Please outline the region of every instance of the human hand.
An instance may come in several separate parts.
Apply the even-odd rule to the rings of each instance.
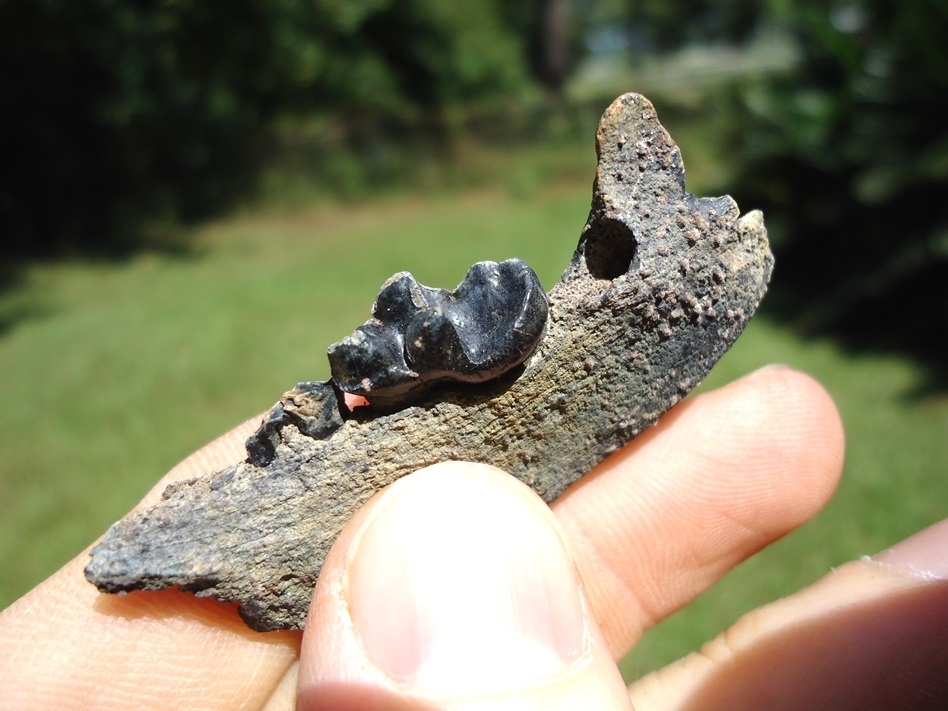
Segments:
[[[614,664],[650,626],[693,598],[737,563],[814,515],[834,489],[842,462],[842,433],[835,409],[824,391],[809,378],[785,369],[766,369],[731,385],[680,404],[656,426],[577,483],[549,510],[515,480],[472,465],[447,464],[406,477],[370,502],[343,532],[324,568],[306,632],[253,633],[242,624],[233,608],[176,591],[101,596],[82,576],[86,552],[0,615],[0,706],[7,708],[292,708],[299,690],[299,708],[475,708],[480,706],[620,708],[629,701]],[[835,640],[851,653],[850,677],[904,660],[907,643],[925,647],[944,666],[946,625],[936,628],[941,588],[904,571],[919,557],[910,544],[885,564],[864,562],[844,566],[820,584],[752,615],[732,632],[730,648],[717,641],[715,657],[687,659],[632,686],[637,709],[718,708],[737,690],[758,690],[807,708],[802,692],[821,690],[820,676],[833,668],[792,652]],[[907,607],[926,610],[924,634],[889,635],[884,645],[850,644],[844,633],[859,615],[840,615],[866,604],[897,627]],[[205,448],[171,472],[148,497],[153,501],[169,481],[220,468],[243,457],[243,441],[256,425],[255,419]],[[761,667],[781,638],[782,663]],[[833,689],[859,690],[835,673]],[[807,688],[798,679],[804,670],[817,682]],[[891,687],[908,678],[895,675]]]

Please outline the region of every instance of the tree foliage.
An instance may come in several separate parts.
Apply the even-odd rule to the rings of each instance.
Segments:
[[[528,78],[522,43],[493,0],[460,5],[442,0],[85,0],[0,0],[0,110],[8,122],[0,140],[5,166],[0,182],[0,226],[8,252],[45,255],[69,250],[120,249],[138,242],[147,223],[194,219],[227,205],[250,185],[266,152],[268,131],[278,116],[332,111],[347,130],[339,140],[348,140],[385,122],[426,120],[433,134],[444,130],[450,106],[487,95],[501,95],[521,88]]]
[[[132,249],[157,226],[198,218],[226,207],[249,189],[275,147],[274,137],[309,131],[300,142],[309,152],[300,158],[342,186],[385,171],[386,150],[397,142],[428,148],[450,145],[473,106],[501,107],[542,83],[556,92],[596,31],[636,52],[673,50],[690,42],[738,43],[769,22],[793,33],[803,61],[795,72],[755,79],[738,87],[730,141],[742,178],[723,187],[743,204],[764,206],[775,239],[777,270],[770,307],[804,325],[846,334],[856,343],[910,348],[941,363],[937,348],[948,326],[948,300],[942,287],[948,273],[948,107],[948,7],[942,0],[726,1],[607,0],[229,0],[0,0],[0,111],[6,120],[0,138],[0,231],[6,256]],[[333,149],[352,148],[363,157],[357,171],[326,159]]]
[[[948,206],[948,102],[948,7],[938,0],[895,3],[878,0],[829,5],[813,0],[788,6],[778,20],[795,30],[804,60],[799,72],[752,88],[744,95],[748,112],[735,125],[735,142],[744,161],[744,177],[737,189],[743,203],[764,205],[775,238],[777,263],[773,305],[788,318],[815,330],[842,334],[855,345],[907,349],[921,355],[945,374],[941,343],[948,330]]]
[[[753,33],[766,10],[767,5],[749,0],[680,0],[674,3],[663,0],[573,0],[575,26],[583,29],[596,28],[614,30],[623,29],[638,53],[675,50],[690,43],[737,43],[746,39]]]

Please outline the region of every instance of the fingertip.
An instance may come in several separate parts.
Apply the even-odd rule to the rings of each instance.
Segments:
[[[301,656],[299,691],[299,709],[322,707],[330,703],[336,708],[427,708],[530,707],[530,699],[546,699],[546,707],[557,708],[561,698],[578,699],[577,685],[595,680],[597,698],[612,695],[607,708],[616,708],[615,695],[629,703],[625,688],[585,602],[575,567],[555,517],[533,492],[508,475],[488,466],[452,462],[428,468],[402,479],[368,504],[345,530],[324,565],[307,624]]]
[[[721,389],[729,395],[734,389],[741,403],[735,415],[761,434],[761,454],[779,462],[794,462],[794,480],[801,494],[790,501],[799,509],[801,522],[809,519],[815,511],[823,507],[835,491],[843,469],[845,450],[845,432],[837,405],[825,387],[811,375],[782,364],[772,364],[757,370]]]

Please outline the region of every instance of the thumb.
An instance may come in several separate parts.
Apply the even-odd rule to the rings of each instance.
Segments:
[[[298,687],[298,709],[393,709],[566,708],[631,709],[628,692],[589,611],[565,537],[550,509],[529,489],[505,473],[484,465],[450,462],[423,469],[396,482],[365,506],[339,537],[322,570],[303,639]]]

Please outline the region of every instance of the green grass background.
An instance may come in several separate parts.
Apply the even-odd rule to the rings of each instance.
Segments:
[[[0,295],[0,608],[7,605],[70,558],[136,502],[157,478],[184,456],[232,426],[265,409],[296,381],[329,377],[325,348],[365,320],[378,286],[394,272],[409,269],[425,284],[453,287],[474,261],[518,256],[533,265],[547,289],[555,282],[574,248],[589,205],[589,179],[549,181],[542,163],[505,175],[499,189],[380,199],[366,204],[306,206],[305,198],[283,208],[259,208],[198,229],[194,251],[182,257],[147,253],[122,262],[72,261],[28,267],[21,282]],[[805,341],[786,328],[759,317],[711,375],[706,386],[722,384],[768,362],[782,362],[803,369],[823,382],[838,402],[847,429],[847,466],[839,491],[820,517],[735,570],[706,595],[650,632],[622,667],[629,680],[696,647],[750,608],[807,584],[847,559],[875,551],[948,514],[948,479],[945,475],[948,401],[942,394],[917,395],[922,375],[910,362],[894,357],[848,355],[829,341]],[[585,157],[579,171],[591,176],[592,156]]]

